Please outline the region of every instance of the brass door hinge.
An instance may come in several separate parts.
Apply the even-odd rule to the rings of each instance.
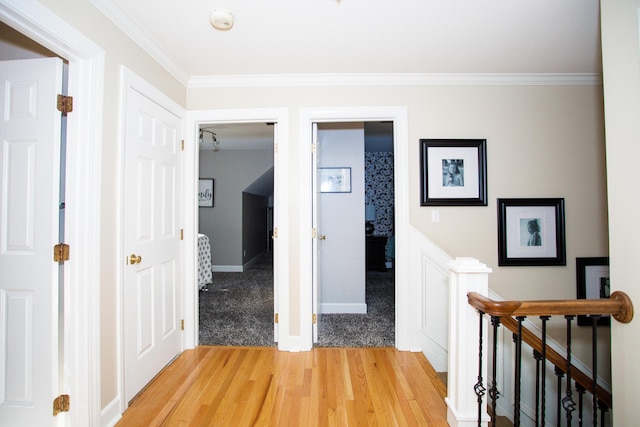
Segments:
[[[61,112],[65,114],[72,112],[73,108],[73,97],[59,94],[57,97],[57,109]]]
[[[184,151],[185,147],[185,143],[184,140],[181,140],[181,151]]]
[[[279,323],[279,315],[280,314],[276,313],[274,315],[274,323],[277,323],[275,324]]]
[[[272,239],[274,239],[278,238],[278,229],[276,226],[274,229],[274,232],[272,236]]]
[[[67,261],[70,259],[69,254],[69,249],[70,251],[69,245],[63,243],[59,243],[54,246],[53,251],[53,256],[54,262],[62,262]]]
[[[313,324],[317,324],[317,314],[314,313],[312,316],[312,322]]]
[[[317,236],[317,230],[318,229],[314,228],[312,230],[312,238],[316,238]]]
[[[55,416],[62,412],[69,412],[70,408],[70,396],[68,395],[59,395],[53,402],[53,415]]]
[[[184,330],[185,328],[184,323],[184,319],[181,319],[181,330],[185,331]]]
[[[316,145],[317,144],[313,143],[311,145],[311,150],[314,155],[316,152]]]
[[[184,240],[184,230],[182,229],[180,229],[180,240]]]

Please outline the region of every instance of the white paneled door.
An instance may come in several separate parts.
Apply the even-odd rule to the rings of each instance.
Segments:
[[[0,231],[0,426],[45,426],[54,424],[53,401],[60,390],[59,363],[59,337],[58,264],[53,261],[53,246],[58,243],[59,209],[61,114],[56,108],[56,99],[62,88],[62,61],[57,58],[0,62]]]
[[[127,93],[125,137],[124,206],[124,248],[126,252],[123,289],[124,305],[124,346],[125,396],[127,403],[166,365],[181,351],[181,260],[180,227],[181,150],[182,126],[181,119],[131,87]]]

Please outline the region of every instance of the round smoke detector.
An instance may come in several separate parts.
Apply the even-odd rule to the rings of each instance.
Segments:
[[[210,19],[211,25],[215,28],[219,30],[224,31],[231,29],[234,23],[234,18],[230,11],[224,10],[214,10],[211,14]]]

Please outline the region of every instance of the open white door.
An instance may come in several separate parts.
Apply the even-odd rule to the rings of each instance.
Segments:
[[[325,236],[320,235],[321,230],[319,230],[320,222],[320,210],[319,206],[320,198],[319,171],[319,160],[318,127],[317,123],[312,123],[312,142],[314,149],[312,149],[312,225],[313,229],[312,240],[312,283],[313,319],[314,319],[312,332],[314,344],[318,342],[318,323],[320,320],[320,298],[321,292],[320,287],[321,283],[320,254],[320,245]]]
[[[59,336],[58,263],[53,262],[53,246],[58,243],[60,170],[61,113],[56,109],[57,94],[61,93],[63,70],[62,61],[56,58],[0,62],[0,139],[2,146],[0,155],[0,426],[41,426],[54,425],[53,401],[59,393]]]
[[[124,348],[125,396],[127,403],[165,366],[181,352],[181,281],[180,194],[182,174],[181,144],[182,134],[182,119],[130,87],[127,94],[125,133],[124,210],[124,246],[127,256],[121,261],[126,264],[124,271]]]

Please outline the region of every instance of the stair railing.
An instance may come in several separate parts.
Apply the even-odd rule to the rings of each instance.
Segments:
[[[598,383],[597,362],[597,328],[598,320],[601,316],[610,315],[619,322],[628,323],[633,319],[633,308],[630,298],[623,292],[614,292],[609,299],[592,299],[537,301],[494,301],[474,291],[467,293],[468,302],[479,314],[479,364],[477,382],[474,387],[478,405],[478,426],[486,425],[486,410],[488,402],[483,401],[487,390],[491,403],[489,409],[491,425],[495,426],[496,404],[499,394],[496,385],[496,351],[498,329],[501,324],[513,333],[515,348],[514,379],[514,410],[513,417],[514,427],[520,427],[520,398],[522,351],[522,344],[525,343],[532,348],[536,364],[536,395],[535,425],[544,426],[549,423],[560,427],[562,419],[561,408],[563,409],[567,427],[571,425],[578,406],[577,421],[579,426],[583,425],[583,397],[586,391],[592,396],[592,424],[598,426],[598,414],[600,414],[600,425],[604,426],[607,412],[612,406],[612,395]],[[573,319],[580,315],[588,315],[592,320],[592,374],[590,377],[572,364],[571,335]],[[553,316],[563,316],[566,320],[566,357],[560,354],[547,344],[546,323]],[[549,361],[555,368],[558,385],[558,402],[555,422],[548,421],[546,409],[546,394],[545,361]],[[485,385],[484,377],[487,363],[483,361],[483,331],[487,329],[484,324],[485,315],[490,317],[493,331],[493,346],[492,375],[490,383]],[[542,332],[540,338],[522,325],[524,321],[529,316],[539,316],[542,322]],[[563,398],[561,390],[563,380],[566,381]],[[578,403],[574,400],[574,392],[577,393]]]

